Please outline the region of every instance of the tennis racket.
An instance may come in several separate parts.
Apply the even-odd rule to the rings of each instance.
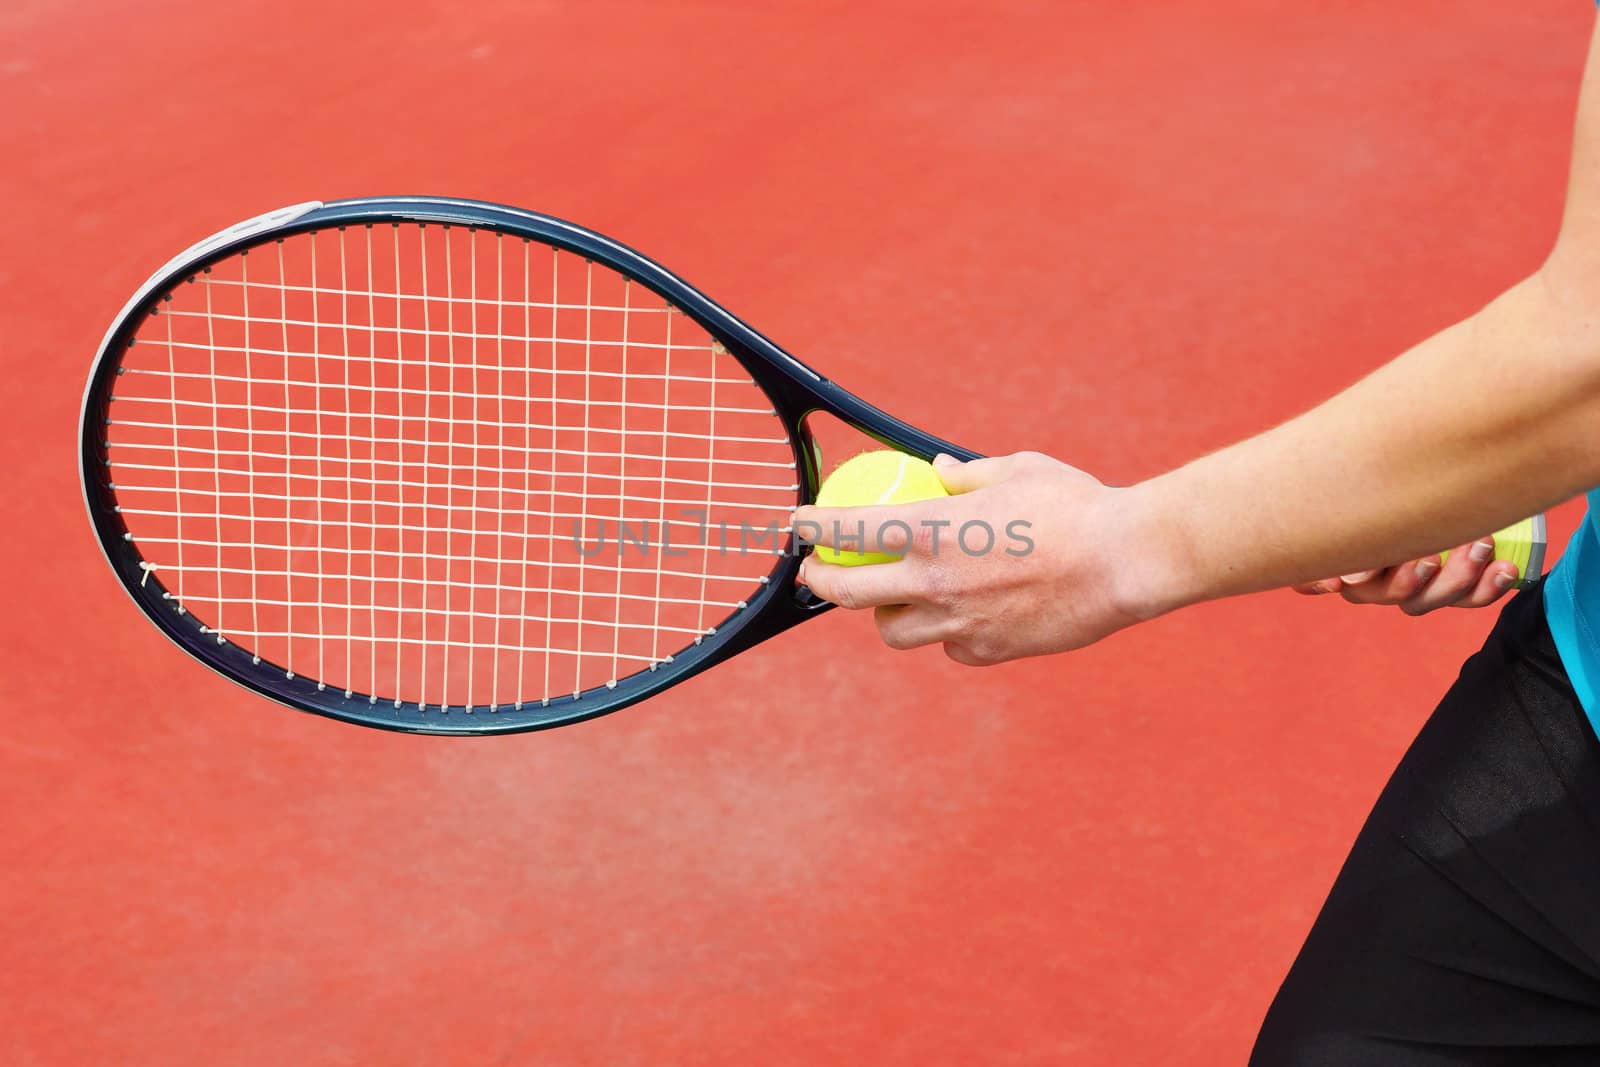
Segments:
[[[608,238],[554,218],[481,202],[404,197],[303,204],[246,221],[187,249],[142,285],[106,334],[88,385],[81,428],[82,479],[90,515],[109,562],[137,605],[182,649],[230,679],[289,706],[364,725],[440,734],[499,733],[563,725],[614,711],[684,680],[828,608],[793,581],[803,552],[788,525],[791,509],[814,498],[820,477],[807,415],[825,411],[889,446],[923,457],[975,455],[896,420],[824,379],[662,267]]]
[[[129,301],[103,340],[88,383],[80,431],[82,480],[90,518],[111,566],[138,607],[181,649],[245,688],[295,708],[367,726],[436,734],[494,734],[559,726],[615,711],[678,683],[829,608],[794,582],[803,548],[788,525],[791,509],[816,498],[819,458],[806,418],[825,412],[886,445],[917,456],[977,457],[881,412],[816,373],[659,265],[604,236],[549,216],[468,200],[404,197],[303,204],[246,221],[193,246],[155,273]],[[1543,523],[1501,541],[1499,553],[1536,575]]]

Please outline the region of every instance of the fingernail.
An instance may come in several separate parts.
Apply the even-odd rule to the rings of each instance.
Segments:
[[[952,456],[941,452],[937,454],[932,461],[933,465],[938,466],[945,466],[956,462]]]
[[[1369,580],[1378,573],[1374,570],[1369,570],[1341,576],[1341,581],[1350,584],[1359,584]]]
[[[1439,563],[1432,559],[1427,559],[1417,562],[1415,572],[1418,578],[1423,581],[1429,580],[1440,568]]]
[[[1492,543],[1480,541],[1473,544],[1469,553],[1471,560],[1478,563],[1486,562],[1493,555],[1493,547]]]
[[[1516,580],[1512,574],[1505,572],[1501,572],[1496,574],[1493,580],[1496,587],[1502,590],[1510,589]]]

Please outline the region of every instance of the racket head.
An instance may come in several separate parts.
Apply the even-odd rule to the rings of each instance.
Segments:
[[[794,587],[794,577],[802,557],[786,519],[791,507],[815,498],[818,480],[813,449],[805,428],[806,415],[823,409],[883,441],[927,457],[939,450],[969,458],[972,454],[902,424],[825,380],[666,269],[612,239],[558,219],[512,208],[449,198],[399,197],[308,203],[251,219],[198,243],[156,272],[127,304],[104,339],[89,379],[80,423],[81,474],[89,516],[114,573],[137,605],[175,644],[219,673],[263,696],[302,710],[368,726],[440,734],[494,734],[558,726],[614,711],[665,689],[809,617],[827,606]],[[766,424],[775,432],[768,438],[751,436],[747,444],[730,445],[735,463],[744,450],[761,449],[764,464],[774,463],[781,454],[788,495],[768,477],[775,468],[751,468],[766,472],[750,492],[770,491],[761,501],[782,512],[781,544],[772,549],[770,556],[731,575],[716,575],[733,584],[750,579],[741,593],[718,597],[713,604],[703,592],[696,622],[676,628],[664,643],[660,631],[661,604],[665,598],[657,596],[655,626],[647,650],[641,645],[622,664],[624,640],[637,635],[623,632],[623,615],[635,609],[648,610],[649,592],[638,585],[626,585],[620,567],[614,590],[608,588],[595,598],[616,594],[612,668],[598,673],[583,666],[586,656],[604,658],[582,645],[585,622],[581,588],[575,617],[553,605],[562,592],[552,581],[539,592],[552,600],[542,616],[533,617],[547,627],[547,640],[539,653],[554,659],[560,652],[577,660],[571,690],[529,684],[518,667],[519,684],[506,694],[497,691],[500,668],[495,666],[491,689],[468,682],[463,700],[451,700],[450,683],[435,682],[445,688],[420,687],[401,665],[407,640],[401,634],[416,606],[403,597],[416,575],[406,578],[401,568],[408,559],[405,520],[397,520],[400,541],[383,553],[396,561],[396,603],[381,605],[385,614],[393,613],[395,682],[390,692],[378,684],[388,674],[388,660],[366,674],[372,685],[359,685],[353,645],[360,643],[376,664],[382,639],[377,621],[380,596],[371,590],[388,579],[377,576],[377,550],[374,548],[373,573],[366,576],[369,588],[363,597],[354,588],[361,581],[348,575],[340,579],[344,599],[338,610],[353,614],[369,608],[375,620],[363,644],[349,631],[343,637],[347,646],[342,671],[310,670],[304,652],[296,659],[295,650],[303,643],[291,618],[283,627],[277,646],[260,623],[245,628],[249,638],[234,637],[241,628],[217,619],[232,600],[227,591],[238,586],[234,571],[250,571],[250,597],[259,611],[258,562],[253,555],[244,567],[223,567],[225,555],[236,563],[244,551],[255,552],[256,507],[269,511],[270,517],[259,520],[279,523],[282,546],[278,558],[283,572],[274,588],[281,590],[300,580],[293,554],[309,552],[315,561],[319,597],[307,599],[301,611],[311,610],[309,599],[323,600],[323,560],[326,553],[342,550],[325,545],[319,532],[315,545],[294,545],[310,528],[335,529],[339,520],[319,524],[320,510],[312,518],[296,518],[294,480],[314,477],[316,490],[302,495],[316,498],[320,509],[325,481],[336,483],[342,462],[347,486],[361,462],[372,462],[373,494],[383,480],[376,475],[377,465],[397,471],[392,481],[404,483],[405,460],[376,460],[380,446],[377,424],[392,417],[354,411],[349,401],[341,413],[324,411],[325,393],[340,387],[331,380],[311,383],[313,425],[298,432],[291,428],[302,414],[305,384],[290,364],[299,365],[294,357],[308,355],[310,364],[321,365],[324,342],[318,339],[342,326],[368,332],[367,357],[373,373],[359,384],[376,396],[384,391],[377,364],[393,362],[397,395],[405,393],[404,406],[433,395],[427,383],[411,385],[401,376],[410,364],[397,350],[382,349],[392,360],[379,355],[379,336],[383,332],[376,312],[352,326],[349,319],[361,317],[330,306],[327,290],[337,290],[332,300],[392,297],[396,324],[392,331],[401,342],[419,332],[425,339],[459,336],[453,328],[439,331],[435,325],[407,326],[401,309],[406,300],[419,299],[425,310],[439,295],[433,291],[418,293],[403,292],[413,270],[403,272],[398,259],[391,275],[393,294],[376,293],[380,273],[370,252],[366,253],[366,290],[345,279],[335,287],[329,275],[298,290],[308,290],[312,320],[325,316],[328,321],[314,321],[309,352],[294,352],[287,333],[291,321],[302,331],[308,325],[290,311],[291,293],[282,250],[309,242],[314,264],[317,241],[337,233],[342,258],[350,233],[362,236],[383,228],[419,238],[419,249],[426,248],[425,230],[444,236],[444,249],[467,240],[474,271],[482,258],[480,245],[513,243],[522,248],[549,250],[554,262],[582,261],[591,275],[598,269],[612,286],[622,280],[624,293],[641,293],[668,309],[667,318],[683,320],[698,331],[695,351],[700,365],[721,368],[702,372],[698,379],[704,389],[707,373],[711,402],[687,406],[705,409],[704,418],[713,420],[711,431],[701,431],[698,425],[675,436],[690,439],[697,436],[720,442],[715,434],[716,413],[724,410],[715,394],[718,381],[742,377],[755,386],[748,394],[771,406],[759,415],[747,405],[737,409],[745,425]],[[182,523],[183,505],[174,503],[170,513],[161,514],[161,507],[129,507],[138,497],[118,467],[159,467],[159,464],[129,464],[127,447],[155,449],[158,445],[137,435],[161,435],[164,420],[173,431],[170,470],[155,477],[167,477],[170,484],[142,487],[148,492],[170,492],[175,502],[180,495],[196,495],[213,508],[211,537],[216,549],[209,555],[195,547],[190,558],[204,557],[186,568],[153,550],[152,541],[186,543],[181,529],[175,538],[163,539],[147,535],[150,521]],[[271,282],[239,280],[255,252],[256,262],[271,261],[276,251],[278,302],[258,321],[285,330],[275,363],[270,348],[251,338],[248,324],[262,313],[236,307],[222,314],[192,294],[203,291],[210,301],[212,292],[227,281],[237,293],[269,292]],[[447,465],[457,456],[456,425],[484,420],[476,385],[481,368],[473,364],[467,402],[473,413],[464,418],[456,415],[459,387],[456,366],[452,361],[447,392],[452,404],[443,420],[425,414],[422,468],[428,468],[433,447],[447,447]],[[251,465],[258,437],[282,433],[282,476],[262,475],[278,493],[259,490],[253,466],[242,489],[223,491],[223,480],[235,480],[240,474],[235,457],[223,459],[222,452],[243,452]],[[161,329],[165,329],[168,393],[150,396],[118,394],[118,384],[130,371],[137,371],[141,343],[145,351],[160,350]],[[459,607],[467,615],[465,645],[492,649],[497,662],[502,649],[510,648],[501,630],[507,619],[498,606],[515,580],[495,581],[494,638],[480,638],[479,626],[485,613],[469,605]],[[578,298],[554,294],[541,303],[525,274],[520,300],[510,301],[497,289],[498,305],[518,304],[550,310],[549,339],[560,337],[561,344],[577,344],[564,335],[568,327],[556,323],[557,318],[577,314]],[[212,486],[194,488],[194,479],[207,473],[203,463],[191,470],[180,457],[188,451],[204,452],[205,444],[192,437],[207,428],[188,425],[180,412],[187,404],[209,410]],[[372,509],[357,515],[355,504],[347,499],[341,506],[346,538],[339,545],[351,557],[369,525],[375,547],[380,526],[375,494]],[[665,441],[675,418],[697,418],[669,393],[681,370],[661,372],[660,431]],[[433,637],[426,608],[423,611],[417,644],[425,647],[460,644],[460,631],[451,631],[451,613],[458,608],[447,588],[444,595],[444,633]],[[171,402],[170,418],[149,418],[149,426],[124,428],[146,420],[117,418],[128,398],[156,407],[165,399]],[[210,377],[209,404],[191,394],[181,400],[175,345],[188,345],[180,357],[202,388]],[[547,427],[552,453],[558,443],[581,429],[586,434],[583,447],[593,450],[588,438],[588,394],[582,419],[564,428],[561,417],[553,417]],[[224,436],[235,442],[242,431],[236,422],[218,427],[221,409],[245,409],[247,418],[265,419],[259,426],[243,428],[245,448],[223,449]],[[617,474],[595,474],[599,478],[618,478],[618,518],[627,495],[627,464],[632,460],[626,432],[617,446]],[[215,595],[198,597],[177,588],[186,574],[216,568]],[[186,330],[203,325],[214,332],[187,342],[174,342],[172,323],[187,308]],[[577,623],[580,644],[575,649],[562,649],[549,633],[557,624]],[[285,378],[284,390],[267,404],[250,392],[253,382],[264,388],[279,371]],[[217,371],[217,351],[227,349],[226,363],[244,359],[244,397],[237,396],[240,375]],[[480,324],[475,287],[470,334],[474,353],[490,331]],[[443,581],[430,577],[425,559],[421,585],[426,590],[449,584],[449,568],[458,565],[452,548]],[[353,383],[361,359],[342,356],[347,395],[359,390]],[[449,424],[451,436],[447,446],[429,437],[440,420]],[[471,545],[478,546],[477,515],[494,509],[474,500]],[[235,344],[218,344],[215,330],[247,331]],[[301,600],[286,591],[271,611],[288,610]],[[250,370],[251,352],[266,358],[271,373]],[[243,519],[242,506],[250,507],[248,532],[227,534],[225,526],[236,529]],[[666,446],[656,487],[664,502]],[[440,509],[424,483],[424,512]],[[295,473],[294,464],[311,459],[315,474]],[[209,350],[210,368],[194,365],[195,353]],[[344,448],[336,458],[323,455],[325,442]],[[516,413],[504,417],[507,421],[494,421],[501,434],[516,420]],[[528,434],[530,422],[523,422],[525,454],[534,454]],[[302,444],[314,440],[317,450],[315,458],[304,456]],[[460,301],[456,296],[445,296],[441,307],[450,312]],[[588,499],[589,459],[584,459],[584,499]],[[603,632],[607,621],[601,615],[586,621]],[[470,468],[482,462],[475,436]],[[364,454],[358,453],[363,428],[371,439]],[[505,324],[495,327],[497,338],[516,331]],[[219,400],[217,381],[236,403]],[[453,518],[446,516],[447,538],[457,531]],[[465,551],[477,569],[479,547]],[[421,556],[429,555],[425,520]],[[553,285],[562,286],[559,268],[552,268]],[[313,632],[313,639],[325,644],[335,638]],[[665,564],[656,565],[658,595]],[[635,310],[626,304],[621,319],[630,320]],[[625,391],[617,410],[630,411]],[[632,623],[637,629],[652,631],[651,622]],[[451,278],[461,271],[459,263],[445,270]],[[445,473],[445,484],[454,486],[455,471]],[[118,433],[134,433],[132,442],[116,439]],[[707,473],[707,486],[719,484],[715,473]],[[445,489],[446,499],[456,499],[457,487]],[[403,425],[416,414],[392,416]],[[272,511],[272,499],[284,497],[282,506]],[[535,332],[525,320],[519,323],[527,334]],[[330,461],[336,474],[323,477]],[[664,348],[670,353],[677,350],[670,339]],[[142,368],[159,378],[160,368]],[[346,276],[352,263],[341,258]],[[591,381],[587,362],[583,381]],[[702,573],[702,590],[710,578]],[[596,430],[596,434],[614,433],[614,430]],[[629,377],[625,362],[621,378]],[[559,510],[552,501],[551,517]],[[529,621],[527,613],[521,616],[524,625]]]

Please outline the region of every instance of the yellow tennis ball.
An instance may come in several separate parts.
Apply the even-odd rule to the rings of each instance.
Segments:
[[[943,497],[949,494],[931,464],[919,458],[891,450],[878,450],[861,453],[844,462],[826,478],[819,490],[816,504],[825,507],[849,507],[902,503]],[[815,554],[824,562],[850,566],[890,562],[900,557],[889,553],[842,551],[818,545]],[[866,545],[875,542],[878,530],[865,529]],[[846,535],[856,532],[845,522],[843,529]]]

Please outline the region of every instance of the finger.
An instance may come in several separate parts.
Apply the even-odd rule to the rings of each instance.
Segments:
[[[1336,591],[1340,585],[1340,579],[1325,579],[1317,581],[1294,584],[1290,587],[1299,594],[1313,596],[1322,595]]]
[[[1355,604],[1366,604],[1383,603],[1389,583],[1390,573],[1385,569],[1342,576],[1337,581],[1339,585],[1337,590],[1346,601]]]
[[[941,453],[933,461],[934,468],[945,488],[952,494],[961,494],[1004,481],[1010,477],[1016,462],[1016,456],[991,457],[962,462]]]
[[[792,527],[797,537],[806,543],[851,551],[902,553],[909,546],[915,533],[929,520],[934,520],[947,505],[938,500],[844,508],[806,505],[793,512]]]
[[[1493,538],[1484,538],[1452,550],[1435,577],[1414,596],[1406,600],[1400,605],[1408,614],[1420,615],[1454,603],[1464,597],[1477,585],[1493,555]]]
[[[1344,598],[1351,603],[1390,606],[1399,604],[1413,596],[1430,580],[1438,568],[1436,559],[1425,559],[1419,561],[1385,569],[1377,573],[1371,580],[1355,587],[1347,587],[1343,592]]]
[[[798,578],[819,597],[838,606],[852,610],[883,605],[920,603],[923,599],[915,565],[901,561],[852,567],[825,563],[812,555],[803,562]]]
[[[1515,564],[1505,561],[1499,561],[1489,565],[1475,587],[1465,596],[1455,602],[1455,607],[1470,608],[1485,607],[1497,601],[1514,587],[1520,572]]]
[[[1344,581],[1335,577],[1324,577],[1319,581],[1302,583],[1294,586],[1294,592],[1305,593],[1311,597],[1321,597],[1327,593],[1335,593],[1344,588]]]
[[[950,621],[919,605],[885,605],[874,608],[874,621],[881,638],[888,647],[899,650],[907,650],[943,641],[951,632]]]

